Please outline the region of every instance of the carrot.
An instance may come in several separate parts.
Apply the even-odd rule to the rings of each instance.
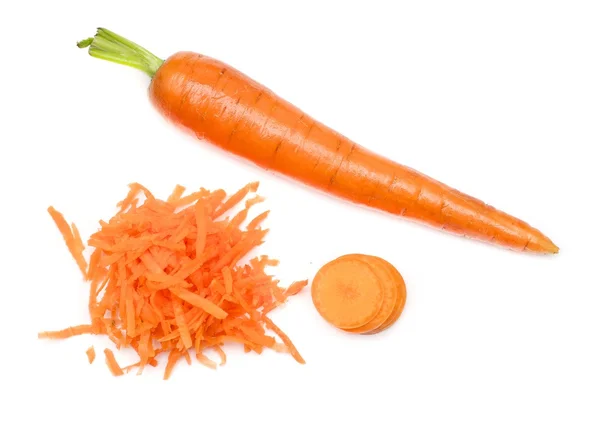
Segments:
[[[346,329],[346,331],[354,333],[367,333],[379,328],[388,320],[394,309],[398,300],[399,292],[397,284],[389,267],[385,265],[374,257],[362,254],[353,254],[340,257],[338,260],[349,259],[356,259],[361,260],[366,263],[380,280],[382,284],[384,293],[383,302],[381,308],[374,318],[365,324],[359,327]]]
[[[384,288],[382,282],[367,263],[362,260],[352,257],[345,259],[336,259],[326,264],[318,271],[313,280],[311,288],[311,295],[315,308],[324,319],[336,327],[343,329],[350,329],[360,327],[372,320],[378,313],[382,307],[384,299]]]
[[[86,354],[88,358],[89,363],[92,364],[95,359],[96,355],[93,345],[86,350]]]
[[[88,48],[91,56],[130,66],[144,71],[150,78],[150,99],[155,108],[171,122],[218,146],[259,166],[279,173],[340,198],[397,215],[449,232],[521,251],[548,253],[558,253],[558,248],[549,238],[528,224],[481,201],[458,191],[413,169],[376,154],[316,120],[245,74],[225,63],[207,56],[191,52],[178,52],[163,60],[136,44],[104,28],[99,28],[95,36],[79,42],[77,47]]]
[[[226,362],[225,343],[241,343],[250,352],[262,353],[264,348],[287,353],[302,364],[304,360],[287,335],[267,317],[268,312],[285,303],[289,297],[300,292],[307,285],[306,281],[293,282],[287,289],[279,285],[279,281],[264,273],[267,266],[276,265],[277,261],[266,256],[256,256],[242,266],[240,259],[262,243],[266,231],[257,223],[244,229],[240,228],[251,207],[260,202],[256,196],[244,201],[245,197],[258,189],[258,183],[250,183],[228,198],[223,190],[211,192],[204,189],[191,193],[180,203],[184,188],[178,184],[165,202],[157,198],[144,186],[132,183],[128,195],[117,205],[117,213],[107,222],[103,222],[87,243],[95,249],[90,256],[89,264],[84,261],[91,284],[87,300],[91,322],[56,331],[39,332],[38,338],[62,339],[85,334],[105,335],[119,348],[132,348],[139,355],[139,362],[123,367],[118,364],[113,352],[105,349],[106,361],[112,375],[120,375],[136,366],[140,375],[146,365],[158,365],[156,357],[163,353],[168,356],[163,378],[168,379],[177,363],[183,358],[191,364],[190,350],[194,352],[198,362],[215,370],[218,365],[203,354],[206,349],[213,348],[218,352],[222,366]],[[67,244],[76,261],[83,256],[82,242],[69,240],[78,238],[62,218],[54,218],[59,229],[66,234]],[[222,216],[241,204],[245,206],[231,219]],[[91,347],[86,353],[91,361],[93,352]],[[283,343],[277,343],[275,336],[279,337]],[[53,217],[60,215],[54,210]]]

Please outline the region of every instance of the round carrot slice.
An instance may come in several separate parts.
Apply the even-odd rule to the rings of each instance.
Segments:
[[[389,262],[379,257],[373,257],[382,262],[382,264],[386,266],[393,275],[398,293],[396,300],[394,309],[385,322],[379,327],[365,334],[374,334],[379,333],[390,327],[392,325],[399,319],[403,311],[406,302],[407,294],[405,282],[400,272]]]
[[[385,323],[392,313],[396,305],[398,294],[399,294],[397,284],[394,275],[390,270],[383,260],[373,256],[362,254],[346,255],[347,259],[351,258],[361,260],[369,265],[382,284],[383,290],[383,302],[379,311],[374,318],[362,326],[354,328],[346,329],[346,331],[354,333],[367,333],[378,328]]]
[[[362,326],[373,319],[381,309],[383,303],[384,291],[381,280],[377,276],[370,265],[361,260],[353,258],[344,258],[340,257],[324,265],[315,275],[311,288],[311,294],[314,306],[322,317],[331,324],[342,329],[350,329]]]

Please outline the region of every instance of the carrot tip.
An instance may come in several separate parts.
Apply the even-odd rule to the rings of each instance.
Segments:
[[[557,254],[559,251],[559,247],[553,243],[550,239],[544,236],[541,236],[533,238],[527,243],[523,249],[525,251],[536,252],[546,254]]]

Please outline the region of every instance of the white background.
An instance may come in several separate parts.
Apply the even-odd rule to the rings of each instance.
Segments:
[[[92,2],[4,2],[0,5],[2,112],[0,128],[2,307],[1,354],[2,420],[75,417],[79,420],[228,420],[585,421],[600,421],[600,302],[599,249],[600,13],[598,1],[314,1],[188,1],[134,2],[99,0]],[[104,339],[85,336],[60,342],[38,341],[37,332],[86,322],[87,288],[45,209],[53,204],[88,237],[102,218],[110,218],[130,182],[139,181],[163,198],[177,184],[234,190],[251,180],[259,180],[266,204],[273,212],[265,225],[272,230],[262,250],[282,260],[276,272],[284,284],[313,276],[321,264],[346,252],[378,254],[394,263],[407,280],[408,300],[403,316],[393,328],[375,337],[341,334],[318,317],[307,290],[272,316],[295,342],[308,363],[302,367],[286,354],[242,354],[237,346],[228,347],[229,363],[215,372],[197,364],[177,366],[170,381],[162,382],[162,366],[138,376],[111,377],[103,361]],[[183,49],[215,56],[246,72],[310,114],[371,149],[424,172],[523,219],[542,230],[562,248],[559,256],[545,257],[518,254],[446,234],[338,201],[253,167],[184,134],[164,121],[147,100],[148,77],[136,70],[94,59],[74,43],[94,34],[96,26],[105,26],[164,57]],[[84,350],[93,343],[100,357],[90,367]],[[116,353],[123,365],[134,360],[131,354]]]

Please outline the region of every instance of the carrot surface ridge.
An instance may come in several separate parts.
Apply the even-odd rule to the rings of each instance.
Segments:
[[[205,140],[260,167],[271,170],[342,199],[397,215],[444,231],[498,245],[514,250],[541,253],[557,253],[559,249],[547,236],[523,221],[417,171],[371,151],[316,120],[263,85],[224,62],[195,52],[178,52],[163,60],[136,44],[104,28],[99,28],[95,36],[77,43],[80,48],[87,48],[91,56],[140,69],[150,76],[150,101],[166,119]]]
[[[138,184],[131,184],[126,198],[118,203],[116,213],[109,221],[100,221],[100,229],[91,235],[87,243],[94,248],[85,272],[90,288],[88,303],[90,323],[73,326],[62,330],[39,332],[40,339],[63,339],[83,334],[105,335],[119,348],[133,348],[140,358],[136,363],[121,367],[110,349],[104,350],[107,365],[113,375],[120,376],[137,366],[139,375],[146,366],[156,366],[159,355],[168,355],[163,377],[167,380],[181,357],[190,363],[192,355],[203,365],[216,369],[217,365],[203,353],[210,348],[218,353],[221,365],[227,361],[223,347],[228,343],[238,343],[260,355],[265,347],[290,354],[298,363],[306,363],[289,338],[267,315],[305,287],[308,280],[295,281],[286,288],[273,276],[266,273],[267,267],[277,265],[277,261],[263,255],[248,257],[251,251],[263,243],[266,232],[259,224],[243,227],[243,218],[231,218],[228,213],[244,216],[261,201],[253,197],[244,202],[244,198],[257,190],[258,183],[250,183],[228,198],[223,191],[199,190],[185,206],[174,206],[182,197],[184,188],[178,185],[166,202],[155,197],[148,189]],[[67,244],[77,262],[83,251],[78,241],[71,242],[71,230],[59,213],[51,207],[53,220],[67,239]],[[86,352],[91,363],[96,355],[92,346]],[[233,209],[241,204],[243,208],[235,214]]]

